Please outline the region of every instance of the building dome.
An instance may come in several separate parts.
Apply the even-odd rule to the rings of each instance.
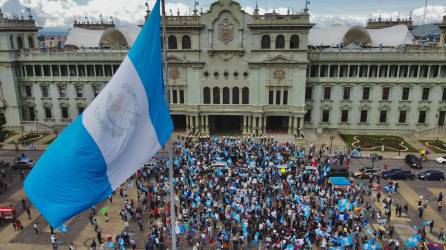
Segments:
[[[363,27],[359,26],[355,26],[351,28],[345,33],[345,34],[343,38],[343,46],[347,46],[351,44],[361,45],[367,47],[371,46],[372,42],[372,40],[368,31],[368,30]]]
[[[104,30],[90,29],[75,27],[71,29],[68,35],[66,43],[67,46],[73,46],[79,48],[106,48],[117,49],[128,48],[132,46],[138,35],[141,28],[135,25],[136,26],[127,26],[120,28],[111,27]]]

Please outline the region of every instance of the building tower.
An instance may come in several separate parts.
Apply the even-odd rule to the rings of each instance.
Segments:
[[[20,93],[17,79],[19,76],[20,69],[17,65],[17,58],[20,53],[26,53],[31,50],[38,49],[37,40],[37,34],[38,28],[29,9],[27,9],[28,14],[27,18],[16,16],[12,16],[10,17],[0,11],[0,122],[5,123],[8,128],[19,128],[21,127],[22,108],[22,104],[20,100]],[[35,113],[31,115],[35,116]]]
[[[442,48],[446,48],[446,14],[444,17],[443,15],[443,20],[441,24],[439,26],[441,32],[440,33],[439,47]]]

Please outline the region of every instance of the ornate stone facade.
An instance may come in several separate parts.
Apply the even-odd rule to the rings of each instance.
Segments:
[[[271,132],[297,133],[299,128],[404,132],[444,125],[446,113],[446,52],[442,50],[433,51],[414,49],[399,50],[395,48],[369,48],[363,49],[315,48],[308,45],[308,35],[312,27],[307,10],[297,14],[281,15],[274,13],[259,15],[257,10],[253,15],[246,14],[237,2],[229,0],[220,0],[212,4],[209,11],[199,16],[168,16],[167,29],[169,75],[169,98],[172,115],[176,128],[197,134],[230,133],[249,135],[259,135]],[[61,128],[77,117],[94,98],[114,73],[127,53],[127,49],[66,48],[55,51],[42,51],[32,44],[19,48],[17,44],[17,36],[34,37],[37,30],[33,20],[17,20],[13,22],[4,18],[0,22],[0,115],[8,127],[35,130]]]

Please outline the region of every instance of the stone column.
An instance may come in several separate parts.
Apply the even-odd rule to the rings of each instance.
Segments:
[[[256,116],[255,119],[255,129],[256,135],[260,134],[262,127],[262,121],[260,116]]]
[[[200,133],[205,133],[205,125],[204,116],[202,115],[198,118],[200,118]]]
[[[246,134],[247,132],[247,116],[243,116],[243,120],[242,129],[243,127],[242,131],[243,129],[243,134]]]
[[[186,132],[187,134],[190,130],[189,117],[189,116],[190,115],[186,114]]]
[[[248,133],[252,134],[252,121],[253,117],[252,116],[248,116]]]
[[[263,119],[263,131],[262,129],[264,136],[266,133],[266,131],[267,127],[266,129],[267,123],[267,116],[264,116]]]
[[[293,134],[292,130],[292,126],[293,118],[292,116],[289,116],[288,129],[288,134]]]
[[[207,114],[205,117],[205,133],[209,134],[209,117]]]
[[[194,120],[194,116],[192,115],[189,116],[189,119],[190,129],[192,133],[194,129],[195,128],[193,120]]]
[[[291,127],[293,127],[292,131],[294,131],[291,133],[295,134],[293,133],[297,133],[298,129],[297,128],[298,124],[297,123],[297,118],[295,115],[293,121],[293,126]]]

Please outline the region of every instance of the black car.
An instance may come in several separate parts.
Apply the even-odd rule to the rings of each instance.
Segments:
[[[405,160],[407,164],[413,168],[421,169],[422,168],[421,164],[421,160],[416,157],[416,156],[412,154],[408,154],[407,156],[406,154]]]
[[[358,170],[358,171],[353,173],[353,177],[363,179],[367,178],[371,178],[375,177],[379,175],[379,171],[377,169],[369,167],[365,167]]]
[[[384,179],[399,180],[410,180],[414,179],[415,175],[410,171],[407,171],[399,169],[393,169],[386,171],[382,172],[382,176]]]
[[[445,180],[445,176],[443,172],[436,170],[428,170],[426,171],[425,171],[418,173],[418,178],[421,180],[438,181],[443,181]]]

